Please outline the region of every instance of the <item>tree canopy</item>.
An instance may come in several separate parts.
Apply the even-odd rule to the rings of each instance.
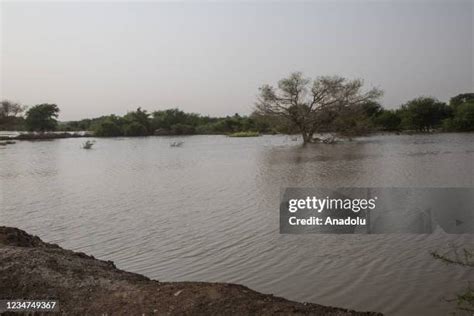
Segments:
[[[0,104],[0,119],[3,119],[9,117],[15,117],[25,111],[25,107],[18,103],[7,100],[2,100]]]
[[[24,121],[21,116],[25,110],[27,108],[19,103],[18,103],[7,100],[2,100],[0,104],[0,130],[15,130],[19,129],[24,125]]]
[[[470,103],[474,102],[474,93],[462,93],[450,99],[450,103],[448,104],[454,108],[464,103]]]
[[[441,126],[443,120],[447,118],[451,115],[452,109],[444,103],[432,97],[420,97],[410,101],[403,105],[400,111],[400,115],[402,120],[402,124],[405,128],[420,131],[428,131]]]
[[[314,133],[328,129],[330,125],[339,121],[346,115],[346,120],[352,115],[356,114],[363,104],[378,99],[382,94],[381,90],[374,88],[366,92],[362,92],[363,81],[359,79],[351,80],[337,76],[327,76],[319,77],[313,80],[304,77],[302,73],[296,72],[279,81],[277,89],[269,85],[264,85],[259,89],[260,93],[256,105],[257,112],[263,115],[283,117],[294,125],[302,135],[305,143],[310,142]]]
[[[47,131],[51,131],[55,130],[58,124],[57,119],[59,112],[59,107],[55,104],[41,104],[31,107],[26,113],[26,117],[25,122],[26,128],[30,131],[40,131],[42,132]]]

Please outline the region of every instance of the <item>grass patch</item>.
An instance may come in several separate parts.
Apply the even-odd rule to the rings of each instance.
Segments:
[[[227,135],[230,137],[256,137],[260,136],[260,133],[256,132],[246,131],[248,132],[238,132]]]

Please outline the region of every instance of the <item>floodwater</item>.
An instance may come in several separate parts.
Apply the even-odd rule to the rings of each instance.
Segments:
[[[457,266],[449,266],[432,258],[428,252],[435,250],[446,252],[453,247],[474,247],[474,235],[449,235],[441,231],[430,234],[343,235],[279,235],[279,198],[282,187],[474,187],[474,134],[437,134],[433,135],[374,136],[336,145],[311,145],[305,147],[285,136],[266,136],[255,138],[230,138],[223,136],[157,137],[98,139],[92,150],[80,149],[85,139],[63,139],[33,142],[23,141],[0,147],[0,225],[16,226],[66,248],[91,254],[101,259],[114,261],[118,267],[164,281],[208,281],[240,283],[256,290],[291,299],[360,310],[375,310],[391,315],[445,315],[454,310],[454,304],[444,301],[467,286],[467,280],[474,278],[473,271]],[[184,140],[182,147],[170,147],[170,142]]]

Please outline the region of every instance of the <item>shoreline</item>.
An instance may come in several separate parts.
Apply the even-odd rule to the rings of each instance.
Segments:
[[[75,138],[94,137],[92,133],[86,132],[56,132],[36,133],[20,132],[16,131],[12,131],[12,133],[17,133],[16,135],[8,136],[2,136],[0,133],[0,141],[4,141],[27,140],[47,140],[56,139],[71,138]]]
[[[217,315],[350,315],[383,315],[375,312],[362,312],[310,303],[301,303],[268,294],[259,293],[241,285],[228,283],[184,282],[162,282],[137,274],[118,269],[112,261],[103,261],[83,253],[64,249],[57,245],[44,242],[39,238],[17,228],[0,226],[0,299],[58,299],[60,313],[97,315],[104,314],[148,315],[153,314],[192,315],[196,314]]]
[[[240,138],[243,137],[256,137],[266,135],[281,135],[301,137],[301,134],[260,134],[257,136],[232,136],[232,134],[177,134],[155,135],[155,134],[139,136],[95,136],[91,131],[73,132],[64,131],[39,133],[35,132],[11,131],[13,133],[19,133],[11,136],[2,136],[0,130],[0,141],[7,141],[26,140],[28,141],[62,139],[69,138],[113,138],[128,138],[151,137],[181,137],[192,136],[213,135],[217,135]],[[459,132],[437,131],[426,132],[406,131],[393,132],[385,131],[379,131],[364,135],[356,136],[357,137],[363,137],[381,135],[411,136],[418,135],[428,135],[451,134],[463,134],[470,133],[474,134],[474,132]]]

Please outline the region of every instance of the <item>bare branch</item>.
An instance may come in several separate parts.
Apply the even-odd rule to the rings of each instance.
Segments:
[[[355,107],[369,101],[374,101],[382,95],[382,91],[378,89],[374,88],[366,92],[362,92],[363,82],[361,79],[349,80],[345,78],[337,76],[322,76],[315,79],[312,83],[311,89],[308,86],[311,81],[303,76],[301,72],[294,72],[287,78],[282,79],[278,83],[278,90],[269,85],[265,85],[260,88],[260,93],[256,103],[256,108],[259,113],[269,115],[284,117],[299,127],[303,134],[309,132],[311,135],[303,135],[305,139],[312,137],[312,131],[317,130],[318,121],[323,117],[327,121],[336,117],[339,112],[346,108]]]

